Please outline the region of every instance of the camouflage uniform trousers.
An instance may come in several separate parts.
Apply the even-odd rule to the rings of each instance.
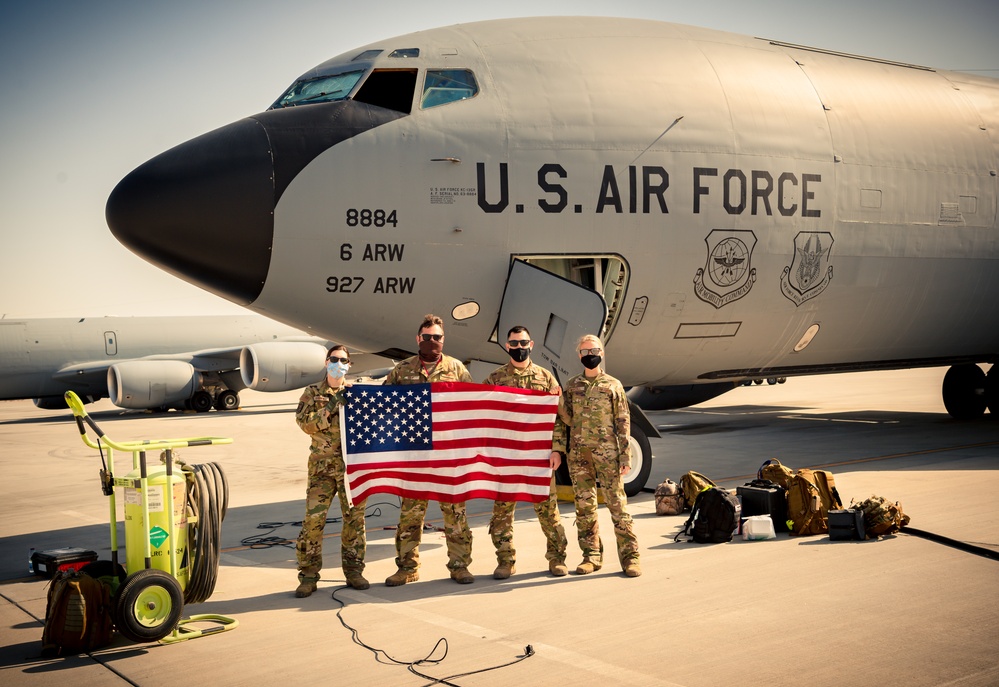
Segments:
[[[425,516],[428,505],[428,500],[402,498],[400,510],[400,522],[396,531],[395,542],[397,555],[396,564],[399,569],[414,573],[419,567],[419,545],[421,541]],[[472,536],[467,520],[465,502],[455,503],[439,502],[443,516],[448,558],[447,568],[452,571],[468,568],[471,563]]]
[[[617,456],[609,457],[594,452],[590,449],[581,449],[568,454],[568,468],[573,485],[579,545],[584,557],[598,564],[602,564],[603,547],[598,531],[596,482],[599,481],[604,493],[605,502],[613,520],[619,559],[623,568],[629,561],[639,561],[638,543],[632,527],[632,518],[626,511],[627,502],[620,473],[620,463]]]
[[[547,541],[546,559],[550,562],[565,564],[567,541],[567,537],[563,526],[560,521],[560,517],[553,479],[549,498],[533,505],[543,532]],[[498,564],[516,564],[516,551],[513,545],[513,527],[516,502],[506,501],[495,501],[489,527],[489,532],[496,551]]]
[[[335,494],[339,494],[342,517],[341,538],[341,566],[345,576],[363,573],[366,543],[364,519],[366,502],[362,500],[352,508],[348,506],[344,482],[345,465],[339,449],[333,453],[325,455],[311,453],[308,464],[308,486],[306,502],[306,513],[296,547],[299,580],[319,580],[322,566],[322,540],[328,512]]]

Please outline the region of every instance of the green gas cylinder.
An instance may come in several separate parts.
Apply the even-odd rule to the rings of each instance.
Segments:
[[[174,575],[182,589],[186,589],[190,574],[190,556],[188,550],[187,485],[183,473],[167,475],[165,465],[148,468],[146,488],[149,516],[147,524],[143,515],[141,487],[124,487],[124,508],[126,555],[126,568],[129,574],[145,568],[145,546],[148,541],[152,567]],[[142,473],[136,468],[125,477],[138,485]],[[168,487],[173,489],[173,513],[168,513]],[[176,570],[171,569],[170,552],[172,548],[175,554]]]

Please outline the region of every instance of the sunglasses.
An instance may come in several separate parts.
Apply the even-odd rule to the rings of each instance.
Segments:
[[[350,359],[345,357],[332,356],[326,360],[328,361],[326,362],[337,361],[348,365],[352,364],[351,363]]]
[[[527,348],[532,340],[528,339],[526,340],[508,340],[507,344],[511,348],[522,347]]]
[[[430,334],[424,333],[419,335],[423,341],[429,341],[433,340],[434,341],[439,342],[443,339],[444,335],[442,334]]]
[[[600,355],[602,348],[589,348],[587,349],[580,349],[578,353],[582,356],[591,355]]]

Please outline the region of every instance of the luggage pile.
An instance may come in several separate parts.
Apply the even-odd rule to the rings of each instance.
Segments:
[[[667,478],[654,492],[657,515],[678,515],[688,510],[690,514],[674,541],[683,536],[696,543],[717,543],[730,541],[741,532],[745,540],[776,538],[776,532],[786,532],[792,536],[826,534],[833,540],[864,540],[895,533],[910,522],[900,504],[875,495],[846,508],[836,486],[834,475],[829,471],[805,468],[793,470],[771,458],[758,469],[757,478],[732,491],[720,487],[709,478],[695,471],[686,472],[677,483]]]

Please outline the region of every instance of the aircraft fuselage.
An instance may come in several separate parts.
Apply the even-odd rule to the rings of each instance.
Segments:
[[[792,374],[994,361],[999,350],[999,227],[999,81],[683,26],[635,20],[559,18],[485,22],[421,32],[371,44],[330,60],[303,75],[271,109],[179,146],[138,168],[118,186],[108,203],[108,224],[123,244],[168,271],[254,310],[364,351],[410,350],[423,313],[445,316],[447,353],[466,359],[502,362],[506,357],[495,341],[513,259],[521,260],[601,294],[608,312],[599,327],[607,340],[607,369],[627,385],[672,385]],[[579,373],[579,364],[553,353],[547,361],[564,372]]]

